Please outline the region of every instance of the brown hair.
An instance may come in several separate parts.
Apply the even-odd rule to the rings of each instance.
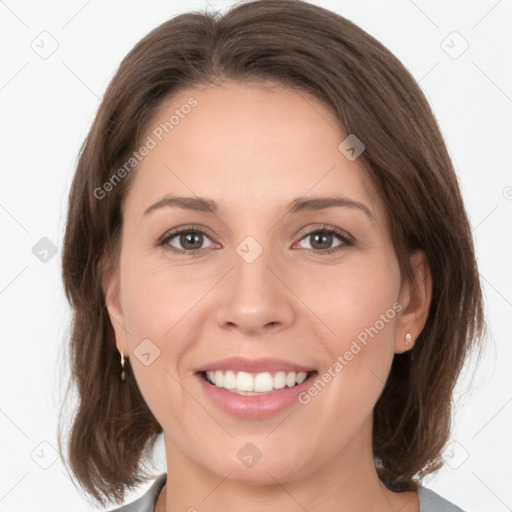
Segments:
[[[125,491],[148,479],[140,468],[162,430],[140,393],[128,361],[126,382],[120,382],[120,359],[101,288],[107,258],[116,263],[122,219],[122,204],[133,176],[131,172],[99,200],[97,190],[130,158],[161,102],[180,90],[198,88],[219,79],[253,83],[274,82],[311,95],[328,106],[346,132],[356,135],[367,146],[361,157],[388,210],[391,233],[403,278],[412,279],[408,255],[418,247],[427,253],[434,287],[428,319],[410,354],[395,355],[388,381],[374,411],[373,443],[377,470],[382,480],[397,491],[417,489],[418,479],[442,466],[441,450],[449,437],[452,393],[462,365],[484,330],[482,297],[470,228],[454,169],[435,118],[419,86],[397,58],[379,42],[345,18],[325,9],[297,0],[260,0],[237,5],[225,14],[196,12],[175,16],[152,31],[128,53],[108,87],[89,134],[82,147],[70,194],[62,264],[65,290],[74,312],[70,345],[71,381],[77,386],[79,402],[67,443],[70,467],[82,487],[99,503],[122,501]]]

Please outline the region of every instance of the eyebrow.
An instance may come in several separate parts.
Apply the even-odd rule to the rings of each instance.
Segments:
[[[345,207],[357,209],[365,213],[372,222],[375,219],[369,208],[364,204],[342,196],[335,196],[333,197],[316,197],[308,199],[298,198],[292,201],[288,206],[286,213],[297,213],[303,211],[314,211],[334,207]],[[143,217],[156,210],[167,207],[176,207],[196,211],[215,214],[219,211],[218,205],[215,201],[199,197],[179,197],[168,195],[148,207],[144,212]]]

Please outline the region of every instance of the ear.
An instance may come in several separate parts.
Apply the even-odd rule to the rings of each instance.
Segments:
[[[412,282],[404,282],[400,293],[399,302],[403,307],[398,318],[395,337],[395,353],[402,353],[412,348],[414,344],[424,327],[428,316],[431,301],[432,289],[432,282],[429,262],[424,251],[418,250],[411,254],[410,258],[410,262],[414,277]],[[412,339],[408,345],[406,343],[406,333],[410,334]]]
[[[123,352],[125,356],[129,355],[127,339],[127,332],[125,326],[125,321],[120,299],[120,285],[118,271],[110,269],[104,273],[102,284],[105,300],[105,301],[111,324],[114,330],[117,349]]]

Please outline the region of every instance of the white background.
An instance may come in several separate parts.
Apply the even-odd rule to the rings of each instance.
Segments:
[[[2,356],[0,360],[0,441],[1,445],[0,512],[89,510],[55,456],[57,418],[67,377],[61,370],[70,312],[59,279],[67,196],[78,153],[106,87],[122,58],[142,36],[175,14],[190,10],[225,9],[231,2],[197,0],[184,2],[117,0],[26,1],[0,0],[0,107],[1,173],[0,206],[1,246],[0,259],[0,320]],[[512,75],[510,54],[512,47],[512,0],[450,1],[403,0],[323,1],[312,2],[347,17],[386,45],[414,75],[432,105],[457,170],[473,229],[485,296],[489,327],[485,356],[458,386],[452,444],[446,453],[447,465],[426,485],[469,512],[504,512],[512,509],[512,470],[509,460],[512,453],[512,379],[511,364],[512,294],[511,256],[512,250],[512,153]],[[56,244],[56,255],[41,263],[31,249],[44,236]],[[45,36],[47,49],[51,43],[45,30],[59,43],[56,51],[45,60],[32,49]],[[445,51],[458,52],[464,42],[451,32],[457,31],[470,45],[456,60]],[[157,455],[161,470],[166,471],[161,443]],[[128,500],[144,492],[149,483]]]

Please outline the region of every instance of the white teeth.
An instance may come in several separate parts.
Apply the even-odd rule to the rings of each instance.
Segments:
[[[222,372],[220,371],[215,371],[215,382],[219,384],[218,385],[219,387],[223,387],[223,383],[224,377]]]
[[[267,372],[263,373],[260,373],[255,376],[254,381],[254,386],[253,391],[258,392],[267,392],[272,390],[274,385],[273,378],[271,374]]]
[[[253,382],[253,378],[251,374],[244,372],[238,372],[236,379],[236,389],[240,391],[254,391],[253,387],[254,383]],[[218,387],[223,387],[222,382],[220,384],[216,379],[215,384]]]
[[[273,385],[275,389],[281,389],[285,387],[286,385],[286,373],[283,371],[278,371],[274,376],[274,383]]]
[[[299,384],[300,384],[305,381],[307,377],[307,373],[305,372],[301,372],[297,374],[296,379],[296,383]]]
[[[253,376],[251,373],[245,372],[222,371],[218,370],[206,372],[207,378],[211,383],[218,387],[227,389],[239,394],[250,394],[265,393],[284,388],[285,386],[290,387],[303,383],[307,377],[307,372],[290,372],[278,371],[273,375],[269,372],[265,372],[259,373]]]
[[[235,373],[231,371],[227,371],[224,375],[223,386],[224,388],[229,389],[235,389],[237,380]]]

